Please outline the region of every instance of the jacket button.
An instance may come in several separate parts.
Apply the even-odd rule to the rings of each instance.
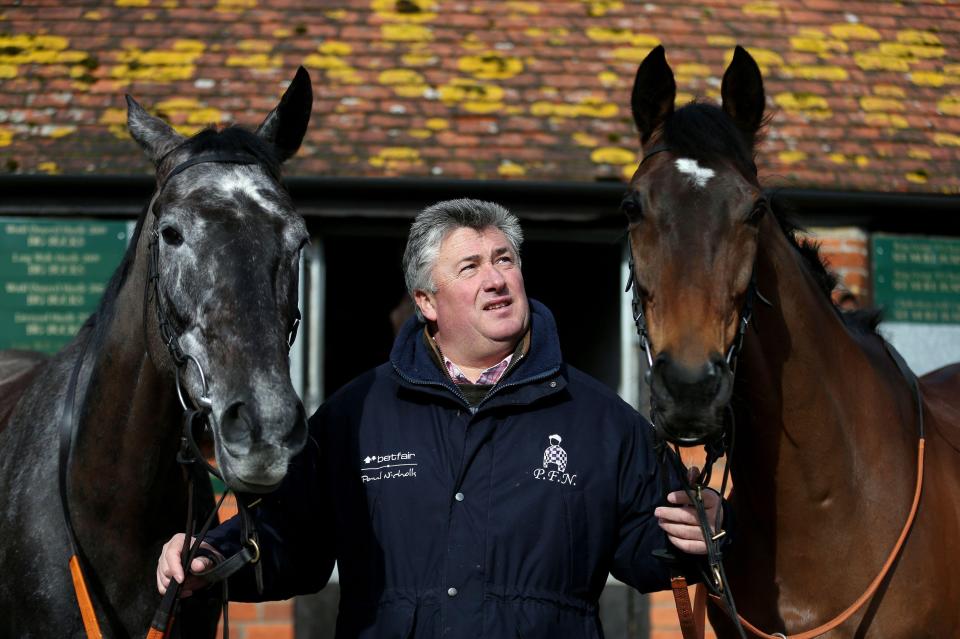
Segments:
[[[458,590],[454,587],[450,587],[447,592],[448,596],[453,597],[457,596],[458,592]]]
[[[460,502],[464,501],[465,497],[463,493],[459,492],[455,494],[455,500],[459,502]]]
[[[554,380],[550,382],[549,385],[552,388],[556,388],[557,386],[557,381]]]

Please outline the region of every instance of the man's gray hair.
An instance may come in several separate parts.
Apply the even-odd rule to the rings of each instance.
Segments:
[[[524,239],[518,218],[502,206],[492,202],[470,199],[457,199],[439,202],[425,209],[417,215],[411,226],[402,262],[407,292],[413,297],[416,290],[435,292],[436,288],[432,278],[432,272],[442,243],[449,233],[464,227],[478,230],[493,227],[504,233],[520,266],[520,248]],[[416,307],[418,318],[424,319],[418,307]]]

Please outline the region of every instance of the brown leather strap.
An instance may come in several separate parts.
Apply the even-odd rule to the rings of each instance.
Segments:
[[[860,608],[871,598],[885,578],[900,552],[915,519],[922,491],[924,464],[925,438],[919,438],[918,449],[917,476],[914,497],[908,517],[897,541],[890,553],[880,572],[869,585],[867,589],[854,603],[832,620],[813,629],[794,635],[768,634],[758,629],[741,616],[738,616],[743,626],[755,635],[764,639],[814,639],[832,630],[844,622]],[[710,598],[716,603],[723,603],[720,598],[711,593]],[[703,621],[702,616],[698,620],[702,625]],[[680,606],[678,602],[678,616],[680,613]],[[688,638],[684,630],[684,639]],[[689,597],[686,606],[689,608]],[[674,591],[676,598],[676,587]]]
[[[683,639],[703,639],[704,633],[705,603],[699,595],[699,587],[697,593],[696,602],[701,610],[696,610],[691,604],[686,578],[682,576],[673,576],[671,580],[671,586]]]

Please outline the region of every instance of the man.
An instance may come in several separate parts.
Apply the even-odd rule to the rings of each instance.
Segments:
[[[609,573],[644,592],[669,588],[669,569],[650,553],[671,543],[685,553],[704,554],[703,537],[683,492],[670,493],[671,506],[660,506],[662,482],[652,448],[650,425],[610,390],[562,361],[555,323],[547,308],[526,298],[519,256],[522,234],[517,218],[495,203],[455,199],[426,208],[413,222],[403,260],[406,283],[418,311],[401,329],[388,362],[358,378],[331,397],[310,420],[312,442],[293,463],[281,487],[257,508],[264,583],[263,594],[257,594],[248,568],[230,579],[231,599],[281,599],[322,589],[338,561],[341,591],[337,637],[596,637],[598,630],[597,601]],[[158,589],[184,579],[180,565],[181,534],[166,545],[158,565]],[[232,520],[212,531],[210,545],[225,556],[239,549],[238,525]],[[706,500],[712,522],[721,500],[708,490]],[[199,557],[191,568],[201,570],[211,560]]]

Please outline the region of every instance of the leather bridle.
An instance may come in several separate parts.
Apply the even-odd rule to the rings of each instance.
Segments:
[[[212,404],[208,396],[207,380],[199,360],[180,348],[178,333],[163,308],[159,285],[159,217],[154,209],[158,198],[172,178],[192,166],[209,163],[244,165],[259,165],[274,177],[279,177],[251,154],[228,152],[201,153],[178,164],[160,181],[147,210],[155,218],[149,245],[149,276],[144,295],[144,323],[150,294],[153,294],[159,334],[175,366],[175,383],[178,397],[184,410],[181,446],[176,460],[182,465],[188,488],[188,501],[185,546],[182,556],[183,574],[189,574],[189,567],[195,557],[206,554],[200,546],[230,488],[225,491],[198,532],[194,503],[195,483],[209,481],[208,473],[223,481],[222,474],[208,463],[196,442],[196,429],[209,430],[209,418]],[[71,548],[70,570],[86,634],[91,639],[103,637],[86,583],[81,550],[71,518],[67,490],[69,469],[78,423],[73,419],[79,374],[87,357],[87,351],[95,332],[91,330],[84,342],[80,355],[70,374],[60,420],[58,481],[63,518]],[[223,582],[223,603],[224,637],[229,635],[226,579],[247,564],[253,564],[258,591],[262,589],[262,570],[258,537],[251,511],[261,500],[236,493],[242,543],[239,552],[197,575],[212,583]],[[155,613],[147,638],[152,639],[166,637],[176,612],[182,584],[172,580]],[[182,372],[191,361],[196,367],[201,387],[198,398],[183,390],[181,378]],[[295,341],[301,317],[298,308],[288,332],[288,350]],[[172,149],[160,159],[159,164],[183,146]]]

